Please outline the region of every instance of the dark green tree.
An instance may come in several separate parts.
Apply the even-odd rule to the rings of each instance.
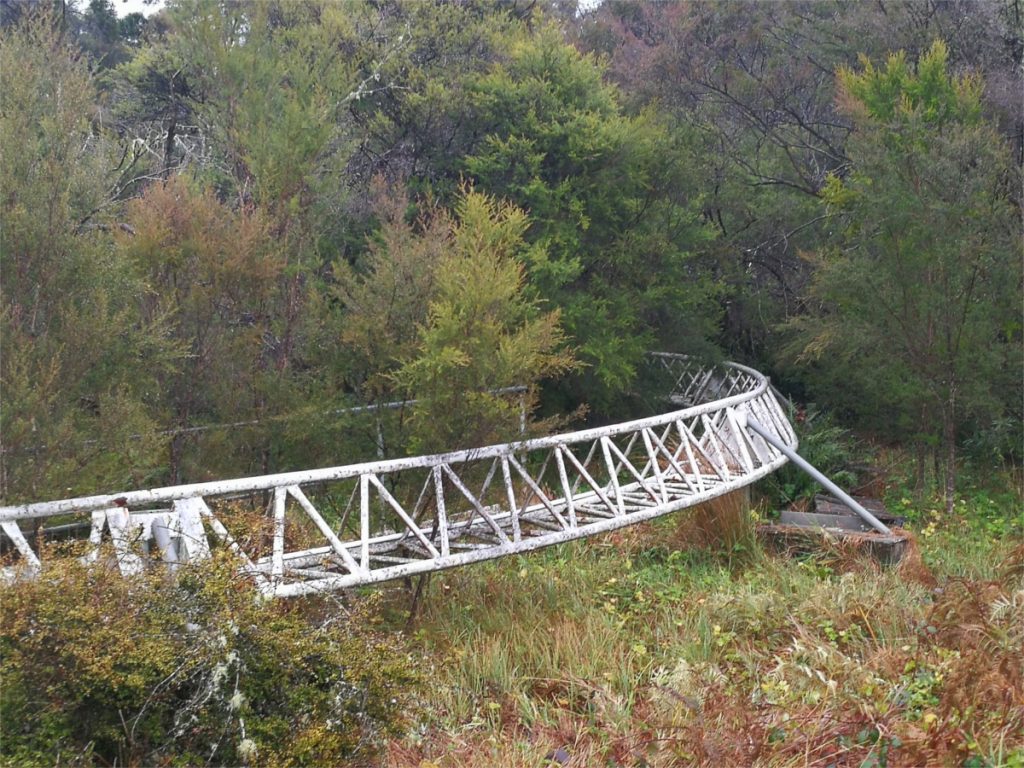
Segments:
[[[832,246],[818,256],[810,298],[814,313],[791,324],[800,332],[799,359],[814,362],[834,385],[844,382],[842,393],[819,387],[821,399],[845,402],[857,417],[889,430],[898,429],[921,445],[941,446],[945,462],[946,509],[952,511],[955,491],[958,429],[971,418],[982,424],[1003,416],[1008,405],[1020,402],[1021,338],[1019,299],[1022,282],[1021,221],[1019,203],[1020,178],[1005,140],[981,117],[980,79],[949,74],[946,45],[937,41],[912,69],[903,54],[893,54],[880,69],[865,60],[859,70],[840,70],[841,105],[858,127],[847,148],[854,168],[845,179],[832,176],[823,193],[835,233]]]
[[[396,3],[393,17],[382,21],[384,39],[408,38],[390,59],[381,52],[381,90],[349,106],[361,137],[351,170],[364,176],[374,173],[405,180],[413,193],[429,193],[446,205],[454,205],[466,177],[482,192],[511,201],[528,212],[531,224],[524,237],[538,249],[522,254],[533,291],[561,310],[566,331],[576,341],[584,366],[561,383],[559,392],[548,390],[553,410],[585,402],[605,416],[631,384],[645,350],[653,346],[700,351],[717,332],[719,308],[712,300],[717,280],[692,256],[715,232],[702,220],[691,133],[671,133],[654,108],[632,117],[625,112],[619,90],[605,82],[601,63],[568,45],[559,29],[537,12],[524,18],[508,4],[480,3],[450,4]]]
[[[715,234],[701,220],[688,133],[670,134],[653,109],[632,117],[625,114],[616,88],[604,82],[601,64],[567,45],[556,28],[546,26],[511,38],[500,61],[486,73],[469,81],[474,129],[482,136],[461,165],[483,190],[514,202],[530,214],[531,226],[526,239],[538,247],[523,256],[537,293],[562,310],[566,331],[574,339],[585,367],[575,382],[573,399],[587,401],[599,412],[607,412],[613,400],[629,388],[645,351],[653,346],[702,352],[718,324],[713,278],[694,260],[694,251]]]

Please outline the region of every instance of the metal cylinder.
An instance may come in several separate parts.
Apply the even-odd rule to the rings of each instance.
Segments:
[[[892,532],[889,528],[812,465],[761,425],[750,414],[738,413],[740,424],[758,435],[788,458],[792,462],[838,498],[853,512],[879,532],[891,536]]]

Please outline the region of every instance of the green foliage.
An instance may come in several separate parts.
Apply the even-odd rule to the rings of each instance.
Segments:
[[[855,444],[849,431],[836,425],[824,414],[812,412],[796,422],[795,426],[799,442],[799,454],[834,482],[844,489],[850,488],[856,481],[856,475],[849,469],[855,458]],[[812,504],[814,495],[821,492],[820,486],[804,471],[789,463],[771,475],[767,482],[767,494],[771,504],[778,509],[783,506]]]
[[[470,82],[489,68],[512,35],[520,34],[525,24],[505,4],[475,0],[459,3],[425,3],[414,0],[395,0],[377,14],[370,13],[368,7],[352,10],[358,27],[376,31],[364,37],[361,47],[365,52],[358,75],[373,84],[351,103],[349,116],[360,139],[354,172],[362,176],[364,185],[371,174],[407,180],[412,193],[423,196],[430,189],[447,204],[456,199],[460,183],[461,159],[480,138],[470,114],[473,101]]]
[[[712,234],[699,223],[694,198],[685,184],[692,172],[687,133],[669,134],[653,110],[632,118],[623,113],[617,89],[603,82],[599,63],[565,45],[556,29],[547,25],[531,35],[514,36],[495,67],[468,82],[475,122],[485,136],[465,157],[464,168],[484,191],[510,200],[530,213],[529,241],[541,247],[526,253],[526,266],[539,294],[563,311],[567,331],[577,342],[585,367],[577,392],[601,412],[632,383],[643,353],[654,344],[699,350],[713,330],[718,313],[710,302],[714,282],[697,270],[690,252]]]
[[[646,348],[709,352],[712,340],[750,360],[774,358],[783,337],[767,332],[779,317],[798,313],[800,371],[778,370],[780,381],[806,384],[847,419],[937,448],[948,439],[920,429],[946,408],[977,454],[1011,456],[1019,443],[1019,319],[1004,308],[1016,278],[1003,257],[1018,220],[1008,202],[1015,178],[988,119],[1014,124],[1002,43],[1013,30],[1011,9],[983,2],[974,15],[943,6],[922,18],[909,6],[782,7],[607,3],[577,23],[570,4],[367,2],[182,0],[146,19],[117,23],[110,0],[88,0],[52,15],[49,5],[0,4],[5,37],[4,190],[5,387],[12,395],[4,420],[6,485],[16,488],[90,488],[201,472],[173,441],[169,472],[157,466],[164,449],[154,430],[216,420],[260,421],[246,431],[205,436],[201,451],[224,459],[208,472],[250,472],[339,460],[339,443],[357,455],[378,438],[342,440],[351,424],[321,416],[351,401],[380,402],[398,392],[394,380],[429,313],[432,258],[412,256],[394,278],[413,277],[401,311],[386,314],[388,277],[366,243],[381,247],[371,187],[375,174],[410,190],[423,215],[403,238],[435,218],[434,204],[454,207],[465,179],[530,216],[516,259],[526,268],[525,294],[554,310],[582,365],[540,391],[546,414],[587,406],[599,419],[621,414]],[[914,323],[963,292],[963,263],[979,267],[956,345],[987,349],[986,359],[965,364],[977,386],[957,370],[956,403],[939,407],[933,364],[926,374],[889,361],[876,332],[835,318],[876,315],[873,305],[845,306],[841,280],[879,279],[834,266],[824,253],[884,240],[877,221],[905,234],[900,252],[934,253],[931,283],[918,263],[878,281],[883,291],[950,283],[938,302],[911,300]],[[192,230],[177,222],[170,250],[195,246],[195,262],[227,257],[221,272],[161,263],[161,243],[133,245],[125,227],[157,214],[125,199],[157,200],[146,188],[179,173],[217,217],[196,214]],[[855,64],[849,38],[876,57],[903,47],[883,65]],[[937,30],[956,16],[949,47],[931,42]],[[341,320],[358,297],[366,324]],[[821,272],[807,307],[803,280]],[[992,77],[950,75],[974,67]],[[364,295],[346,295],[353,275]],[[822,261],[800,261],[799,252],[823,255]],[[102,70],[98,93],[88,66]],[[976,334],[978,313],[993,320]],[[951,255],[962,238],[966,257]]]
[[[418,400],[401,440],[404,450],[435,451],[513,438],[534,406],[538,382],[570,369],[574,360],[566,350],[558,312],[547,312],[528,294],[525,271],[519,260],[530,248],[523,240],[529,221],[524,211],[467,189],[453,214],[439,208],[427,209],[414,226],[405,221],[406,198],[387,195],[380,187],[377,208],[382,227],[358,273],[342,261],[335,266],[336,283],[328,287],[328,295],[338,303],[340,312],[330,325],[339,336],[345,356],[338,360],[339,371],[367,403],[397,398]],[[521,385],[527,387],[526,393],[508,395],[489,391]]]
[[[900,436],[945,448],[947,504],[952,503],[957,432],[963,424],[994,422],[1016,408],[1021,358],[1017,293],[1021,283],[1020,212],[1010,192],[1018,175],[1005,145],[990,126],[976,118],[977,90],[972,81],[957,80],[945,73],[945,48],[936,44],[912,76],[899,56],[892,59],[884,74],[873,69],[841,75],[859,130],[848,148],[854,167],[848,178],[831,180],[823,195],[838,234],[816,261],[810,296],[815,312],[789,324],[798,333],[792,357],[826,372],[823,381],[845,379],[844,394],[822,386],[814,387],[821,402],[844,404],[859,421],[906,429]]]
[[[954,77],[949,74],[949,48],[942,40],[935,40],[930,49],[921,56],[913,72],[909,66],[904,51],[890,54],[883,69],[877,69],[867,57],[860,57],[861,68],[860,72],[844,67],[839,69],[840,98],[848,110],[863,113],[873,119],[883,122],[918,114],[924,122],[939,127],[948,123],[975,124],[980,120],[982,84],[977,76],[967,75]]]
[[[654,106],[684,131],[696,128],[702,146],[698,158],[702,209],[719,233],[704,253],[727,287],[726,314],[720,343],[734,357],[765,366],[785,342],[774,330],[780,321],[803,314],[806,283],[814,269],[801,255],[817,251],[835,234],[818,198],[830,174],[844,175],[851,164],[847,149],[853,126],[848,97],[838,98],[836,71],[858,72],[858,50],[881,65],[872,69],[874,79],[884,80],[888,52],[906,50],[896,67],[902,79],[914,80],[913,104],[932,98],[933,117],[961,108],[986,117],[1011,144],[1020,162],[1021,80],[1018,50],[1003,43],[1019,38],[1020,8],[1002,0],[953,1],[922,9],[918,2],[892,3],[649,3],[605,2],[566,31],[581,48],[606,55],[609,75],[630,105]],[[942,57],[929,52],[937,36],[947,39],[949,79],[941,75]],[[774,368],[774,379],[784,387],[793,382],[791,365]],[[926,55],[930,64],[922,74],[917,61]],[[900,131],[891,131],[889,141],[900,142]],[[899,112],[899,104],[882,105]]]
[[[530,221],[523,211],[508,203],[501,203],[468,189],[456,209],[457,222],[452,225],[450,242],[438,266],[436,290],[431,299],[426,321],[420,328],[416,357],[406,360],[394,376],[402,390],[419,400],[413,415],[415,450],[437,450],[458,445],[465,447],[512,438],[519,429],[539,382],[571,370],[575,363],[572,354],[566,351],[559,311],[543,312],[540,303],[526,292],[526,270],[517,259],[527,248],[523,238]],[[521,396],[498,395],[488,391],[520,385],[530,389]]]
[[[323,173],[333,169],[337,154],[343,164],[346,144],[338,120],[342,108],[359,89],[352,70],[355,62],[337,50],[353,36],[349,7],[332,3],[306,3],[270,2],[247,5],[201,0],[180,3],[172,12],[175,28],[173,47],[189,67],[202,100],[195,105],[231,170],[231,181],[239,197],[250,197],[269,211],[283,229],[292,225],[309,206],[309,197]]]
[[[352,112],[365,137],[358,153],[359,164],[407,181],[411,192],[435,195],[443,204],[454,205],[462,180],[469,176],[478,190],[526,209],[531,221],[525,240],[539,247],[522,254],[534,292],[558,309],[585,365],[559,385],[562,411],[584,403],[605,415],[634,382],[642,353],[652,346],[702,350],[718,328],[717,282],[692,255],[713,235],[700,216],[692,133],[681,130],[673,134],[654,108],[630,117],[622,105],[623,95],[606,81],[601,62],[574,49],[549,19],[527,17],[502,4],[474,3],[452,4],[396,3],[385,25],[404,23],[400,46],[377,45],[381,86]]]
[[[993,472],[989,461],[973,467],[969,462],[963,473],[954,507],[955,515],[948,516],[941,513],[943,500],[939,492],[923,497],[914,493],[911,467],[901,465],[898,454],[893,461],[896,475],[886,494],[886,505],[891,512],[905,518],[918,537],[929,545],[923,555],[926,564],[937,572],[960,578],[991,579],[999,576],[1000,563],[991,556],[992,549],[1006,542],[1020,542],[1024,533],[1024,520],[1021,516],[1021,489],[1018,481],[1007,472]]]
[[[279,330],[277,314],[284,259],[272,251],[266,218],[258,213],[237,213],[220,203],[209,190],[195,190],[180,176],[154,184],[128,205],[125,214],[129,227],[117,236],[117,252],[144,280],[145,290],[138,299],[144,316],[152,321],[161,319],[171,335],[188,354],[177,369],[159,378],[160,401],[164,423],[184,428],[204,423],[231,422],[272,415],[271,392],[279,409],[287,402],[286,394],[274,389],[276,371],[266,339]],[[233,451],[222,449],[223,469],[254,464],[261,446],[250,446],[240,440]],[[171,477],[196,476],[197,468],[183,465],[181,440],[174,440],[170,466]],[[200,457],[205,472],[217,471],[207,455]]]
[[[173,366],[180,351],[167,336],[162,317],[143,317],[133,300],[142,289],[138,276],[111,246],[108,189],[110,168],[117,167],[118,147],[101,129],[93,127],[95,91],[89,69],[46,17],[29,17],[20,25],[0,32],[0,91],[2,95],[0,139],[4,160],[0,167],[3,226],[0,232],[0,280],[2,284],[0,380],[5,403],[0,420],[4,452],[0,456],[0,494],[9,502],[55,493],[84,493],[110,483],[138,485],[149,478],[163,451],[150,403],[157,388],[156,374]]]
[[[0,637],[4,738],[0,749],[4,758],[20,765],[68,764],[189,765],[193,764],[290,766],[321,765],[372,754],[382,738],[398,730],[417,678],[397,640],[363,630],[370,604],[349,609],[336,604],[267,602],[237,574],[237,563],[220,555],[212,563],[185,567],[171,583],[161,571],[129,580],[105,567],[85,568],[72,559],[54,559],[40,579],[3,587]]]
[[[442,209],[429,209],[421,213],[414,225],[405,220],[410,204],[405,193],[389,191],[379,177],[373,187],[374,207],[379,226],[357,268],[342,260],[335,261],[333,280],[325,286],[322,315],[328,337],[322,345],[328,355],[327,362],[364,403],[373,403],[390,400],[395,396],[393,375],[403,361],[414,355],[418,338],[418,328],[426,322],[429,304],[436,292],[437,273],[451,239],[451,221]]]

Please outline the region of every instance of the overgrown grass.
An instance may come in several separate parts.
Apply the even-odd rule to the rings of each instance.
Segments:
[[[415,639],[431,656],[437,682],[421,705],[425,713],[416,729],[390,746],[391,766],[485,766],[608,765],[1024,765],[1024,551],[1019,524],[1020,494],[1010,489],[995,495],[976,490],[952,521],[895,501],[910,518],[916,549],[900,568],[886,569],[837,545],[800,560],[769,556],[755,541],[748,513],[736,515],[737,500],[590,541],[579,542],[524,557],[436,575],[415,628]]]

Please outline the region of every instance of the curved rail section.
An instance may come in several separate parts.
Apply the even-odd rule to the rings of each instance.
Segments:
[[[49,518],[87,522],[90,533],[86,561],[115,556],[122,574],[136,573],[152,561],[179,564],[209,557],[213,546],[229,547],[241,558],[244,570],[267,596],[287,597],[370,584],[524,552],[612,530],[680,510],[752,484],[788,461],[772,441],[794,450],[798,439],[764,375],[736,363],[705,368],[681,355],[655,353],[651,358],[672,377],[671,401],[683,408],[666,414],[600,428],[443,454],[0,508],[0,525],[21,557],[20,569],[42,568],[38,548],[31,546],[19,524]],[[773,441],[747,428],[748,418],[763,426]],[[266,521],[266,531],[254,530],[251,520]],[[265,510],[266,514],[240,515],[240,510]]]

